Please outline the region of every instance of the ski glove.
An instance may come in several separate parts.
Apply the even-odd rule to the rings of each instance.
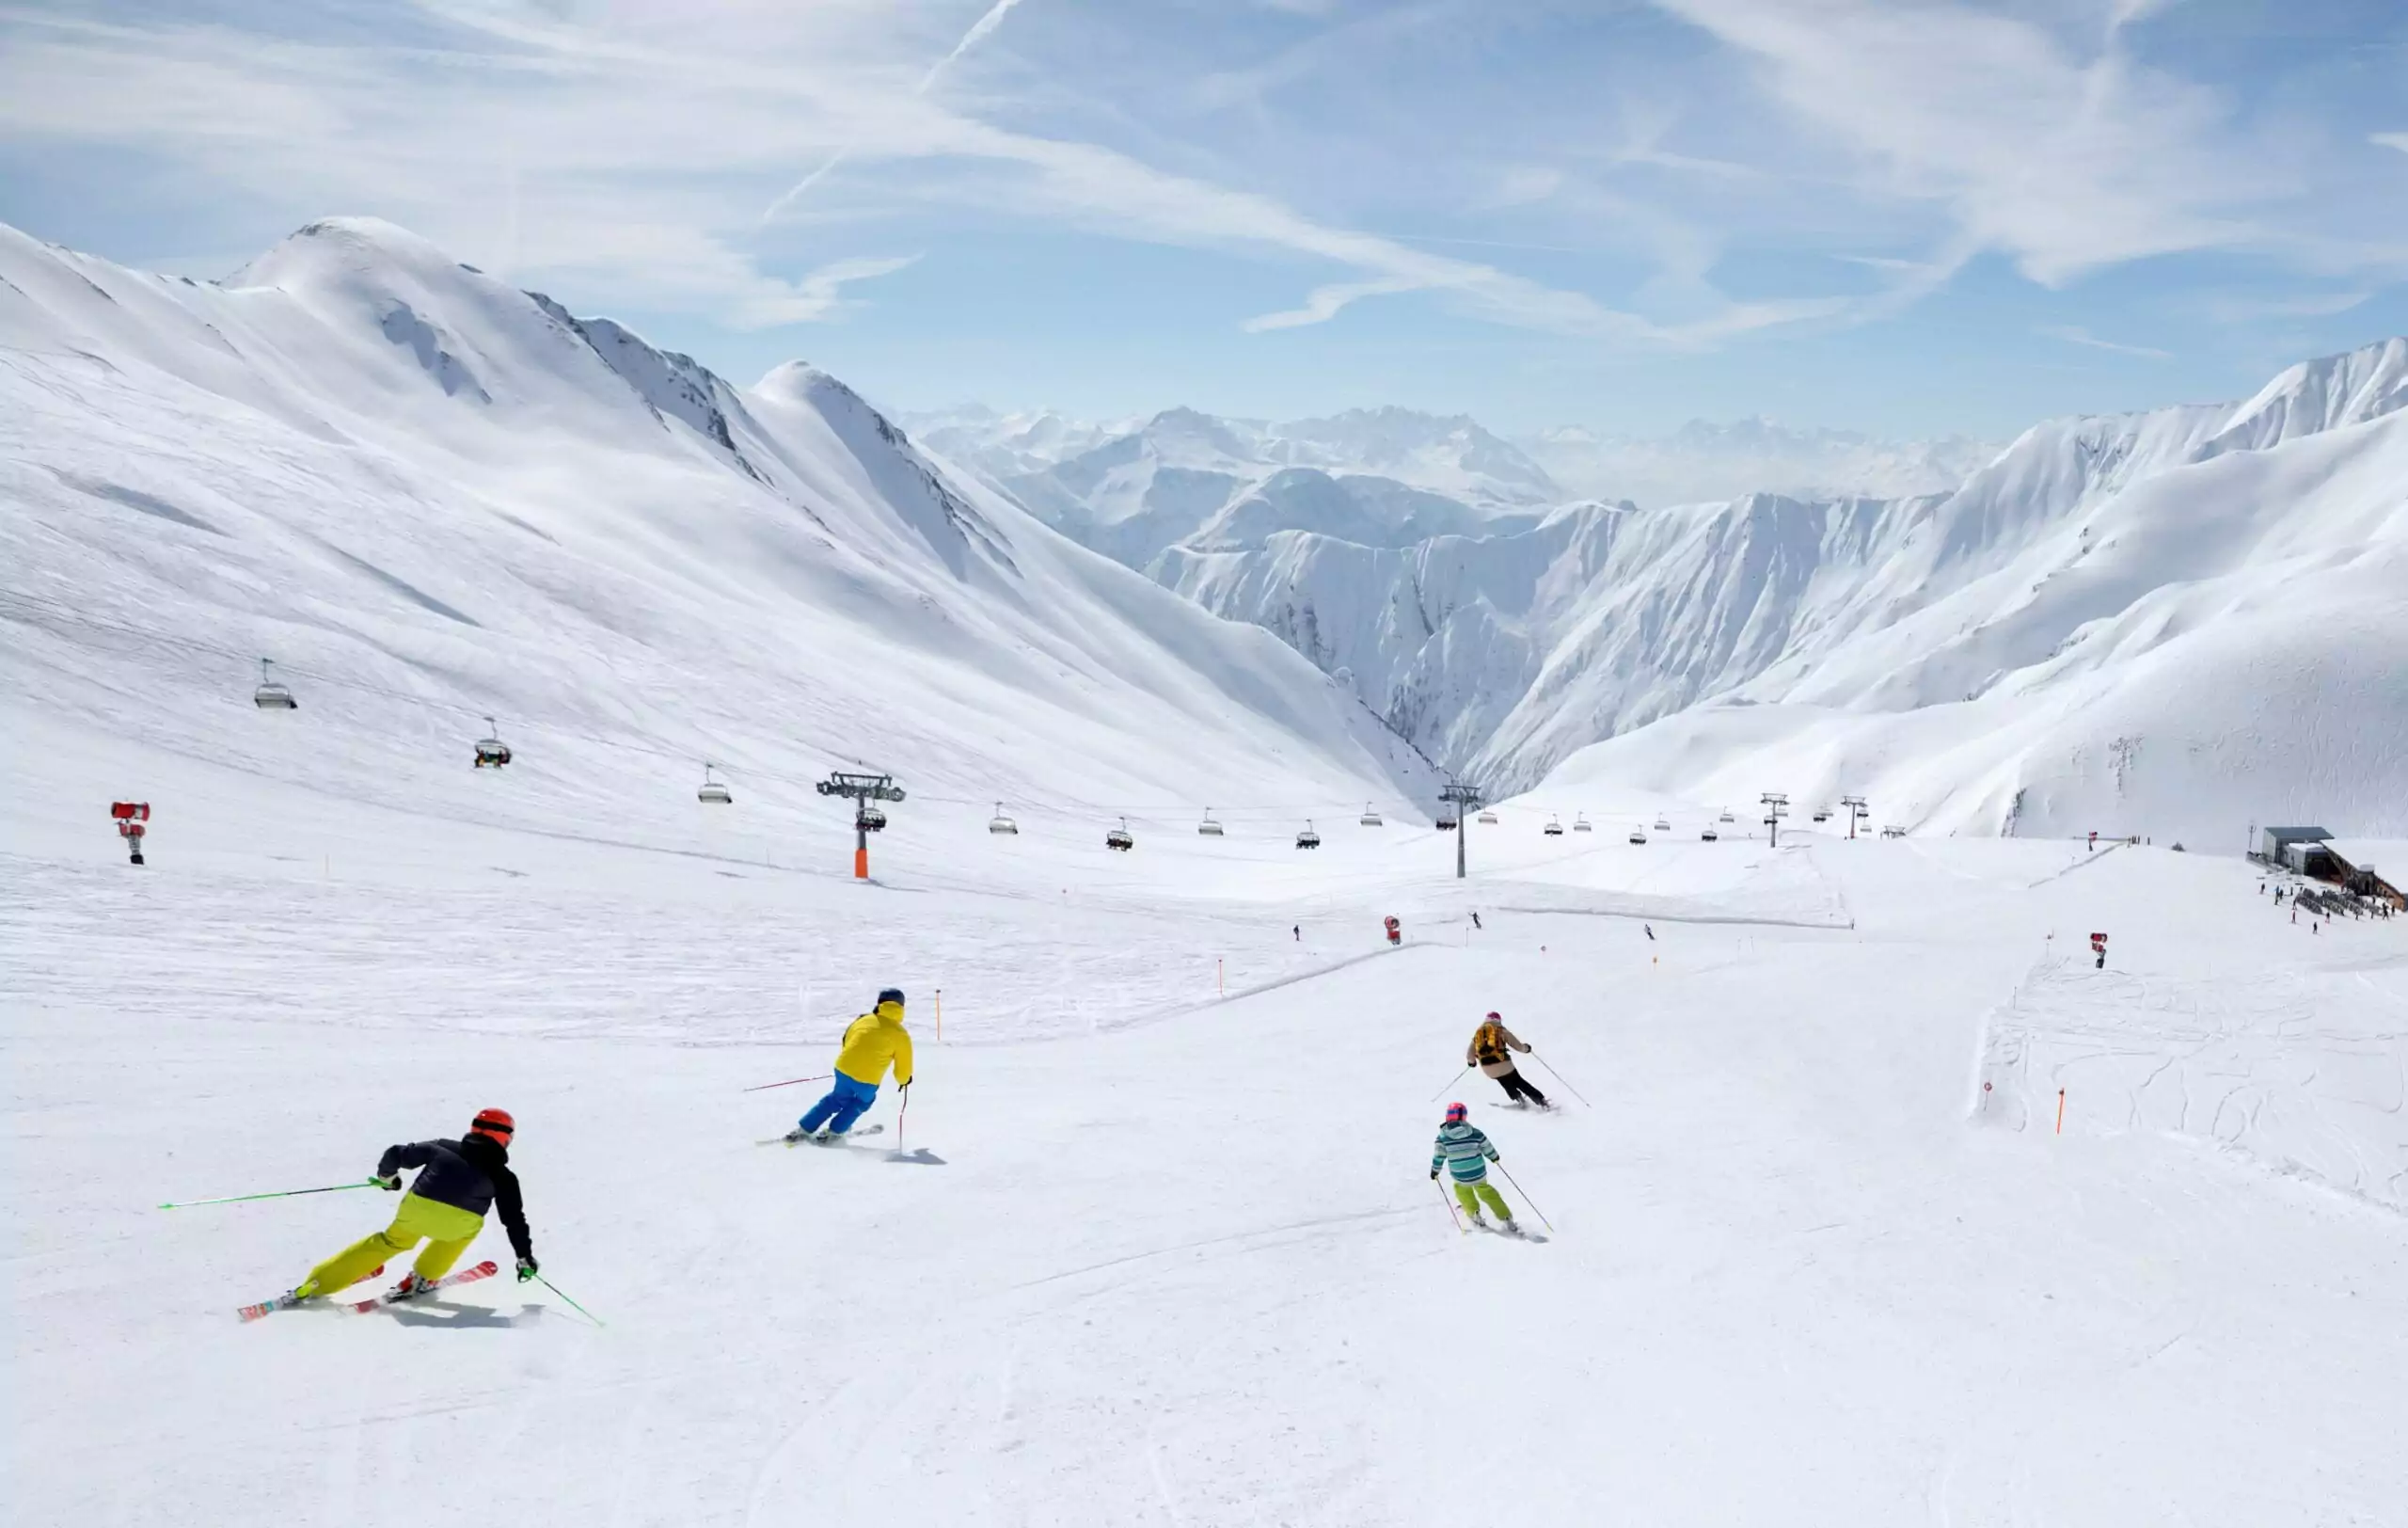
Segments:
[[[518,1281],[522,1283],[537,1278],[538,1266],[536,1260],[531,1256],[516,1259],[516,1273]]]
[[[373,1178],[379,1186],[388,1191],[398,1191],[402,1186],[400,1174],[396,1173]]]
[[[1431,1180],[1434,1182],[1438,1178],[1439,1170],[1434,1165],[1431,1170],[1430,1174]]]

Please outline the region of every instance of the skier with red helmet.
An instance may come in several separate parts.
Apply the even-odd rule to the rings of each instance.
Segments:
[[[1500,1229],[1519,1235],[1511,1209],[1497,1188],[1486,1181],[1486,1164],[1501,1160],[1495,1147],[1483,1132],[1469,1123],[1467,1106],[1458,1101],[1448,1106],[1444,1122],[1437,1134],[1431,1167],[1431,1178],[1435,1181],[1443,1165],[1450,1176],[1455,1196],[1474,1225],[1487,1226],[1481,1215],[1482,1202],[1496,1214]]]
[[[391,1293],[392,1297],[408,1297],[421,1293],[450,1271],[483,1228],[487,1210],[498,1208],[515,1254],[518,1281],[531,1281],[539,1271],[523,1211],[520,1186],[506,1158],[515,1123],[507,1110],[481,1108],[465,1136],[388,1146],[379,1160],[374,1177],[384,1189],[400,1191],[402,1169],[417,1169],[418,1175],[401,1201],[390,1226],[357,1242],[317,1265],[293,1294],[293,1300],[304,1300],[333,1293],[369,1276],[379,1265],[426,1242],[412,1268]]]

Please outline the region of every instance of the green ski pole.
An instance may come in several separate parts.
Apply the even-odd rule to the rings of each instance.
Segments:
[[[536,1277],[538,1281],[598,1327],[603,1327],[607,1325],[573,1298],[561,1290],[547,1277],[537,1272]]]
[[[379,1180],[372,1178],[359,1182],[293,1190],[230,1196],[188,1202],[163,1202],[158,1208],[169,1209],[271,1199],[377,1186],[381,1186]]]

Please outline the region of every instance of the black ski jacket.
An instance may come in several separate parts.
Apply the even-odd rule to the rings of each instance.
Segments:
[[[507,1149],[483,1136],[472,1136],[462,1139],[438,1139],[389,1146],[378,1162],[378,1177],[389,1177],[404,1167],[420,1170],[410,1189],[417,1196],[482,1215],[498,1208],[516,1257],[532,1258],[531,1240],[524,1216],[520,1186],[507,1161]]]

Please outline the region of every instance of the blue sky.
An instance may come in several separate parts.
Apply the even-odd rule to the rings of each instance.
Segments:
[[[583,312],[606,312],[741,381],[800,356],[900,409],[977,401],[1108,418],[1179,405],[1278,418],[1385,403],[1470,413],[1505,431],[1568,422],[1638,433],[1753,414],[1896,436],[2007,434],[2044,415],[2242,395],[2289,361],[2408,330],[2408,8],[2390,0],[2040,0],[1995,6],[1893,0],[92,0],[69,8],[0,8],[0,220],[133,264],[220,275],[320,215],[375,213]]]

